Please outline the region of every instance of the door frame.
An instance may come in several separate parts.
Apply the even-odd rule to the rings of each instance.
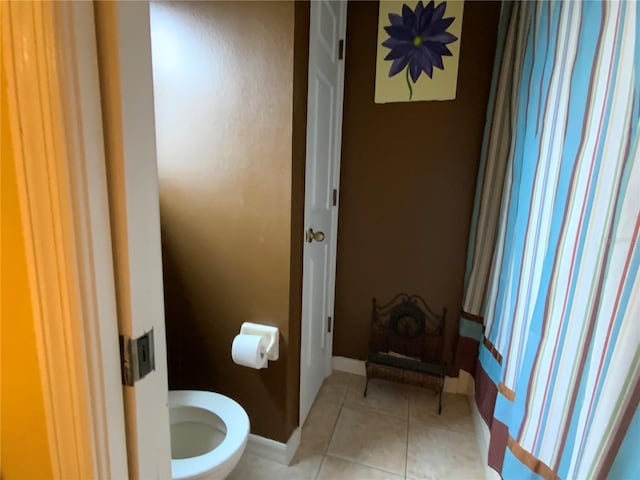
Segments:
[[[168,402],[168,370],[167,366],[159,200],[159,186],[156,147],[149,0],[132,2],[94,2],[97,46],[95,50],[99,67],[101,104],[103,111],[105,153],[111,215],[112,241],[117,299],[117,320],[119,334],[135,339],[153,329],[155,369],[131,386],[123,386],[129,475],[133,478],[171,478],[170,424]]]
[[[342,132],[344,97],[344,89],[346,46],[347,8],[348,4],[346,0],[340,0],[339,4],[342,11],[341,22],[339,26],[338,39],[342,41],[342,58],[338,62],[338,84],[337,89],[338,95],[335,119],[335,141],[331,171],[333,172],[332,187],[337,193],[336,202],[331,214],[331,235],[329,239],[329,260],[330,266],[327,278],[327,288],[329,300],[327,311],[332,319],[332,329],[327,335],[327,356],[325,366],[325,376],[329,376],[332,371],[333,341],[333,333],[335,329],[335,318],[334,314],[336,274],[338,221],[340,198],[340,174],[342,139]],[[309,25],[309,49],[313,39],[320,42],[319,31],[314,26],[319,20],[314,14],[314,10],[310,8]],[[304,316],[305,307],[302,303],[301,332],[305,324],[309,330],[310,319]],[[303,361],[305,348],[301,340],[300,351],[300,375],[303,375]],[[311,88],[312,76],[307,65],[308,72],[307,91],[307,102]],[[307,111],[306,139],[309,139],[309,120],[311,112]],[[299,415],[299,426],[303,425],[305,418],[301,409]],[[302,235],[304,236],[308,227],[306,218],[304,218]],[[299,402],[302,405],[302,390],[300,381]],[[306,169],[309,152],[306,148],[305,170]],[[304,277],[309,274],[303,270],[302,286],[304,284]],[[305,190],[305,206],[308,199]],[[335,48],[340,49],[338,41]],[[338,50],[335,57],[339,55]]]
[[[45,2],[2,2],[3,63],[6,69],[10,127],[15,158],[19,200],[27,258],[27,266],[42,387],[53,478],[128,478],[124,419],[109,216],[93,11],[92,2],[43,3]]]
[[[332,212],[332,233],[330,246],[331,250],[331,258],[330,262],[331,268],[329,278],[330,306],[329,310],[332,315],[333,323],[331,331],[329,346],[328,373],[330,374],[332,370],[333,336],[335,324],[334,310],[335,304],[335,291],[337,256],[337,245],[338,225],[340,198],[340,179],[343,125],[344,89],[346,50],[347,41],[346,34],[348,1],[340,1],[340,5],[343,10],[342,21],[339,38],[342,40],[342,58],[338,66],[339,75],[338,86],[338,99],[336,111],[336,123],[335,127],[336,133],[335,138],[334,159],[332,169],[334,173],[333,186],[337,193],[336,200],[336,204]]]

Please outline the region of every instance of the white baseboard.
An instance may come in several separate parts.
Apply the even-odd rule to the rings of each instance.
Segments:
[[[361,360],[338,356],[333,356],[332,361],[334,370],[350,373],[362,376],[366,376],[365,361]],[[455,377],[450,377],[445,377],[444,390],[445,392],[454,393],[460,393],[467,394],[467,382],[466,377],[464,382],[459,382],[459,379]]]
[[[458,379],[457,377],[453,377],[445,376],[444,388],[444,392],[453,393],[462,393],[458,391]]]
[[[501,480],[501,475],[487,464],[488,458],[490,435],[489,429],[476,406],[475,397],[472,393],[469,398],[472,414],[476,439],[482,462],[484,468],[485,480]],[[474,379],[469,375],[472,389],[474,385]]]
[[[286,444],[270,439],[253,434],[249,434],[246,451],[254,455],[264,458],[289,466],[300,444],[301,436],[301,430],[298,426],[292,434]]]
[[[475,396],[475,386],[473,377],[467,372],[463,370],[460,370],[459,373],[457,389],[457,393],[464,394],[468,396]]]
[[[364,376],[366,375],[365,362],[361,360],[338,356],[332,356],[333,369],[335,370],[350,373],[357,375]]]

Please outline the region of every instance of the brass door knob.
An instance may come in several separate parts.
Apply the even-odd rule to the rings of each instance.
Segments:
[[[306,241],[310,243],[314,241],[318,242],[322,242],[325,238],[325,236],[324,232],[320,231],[314,232],[313,228],[309,228],[307,232],[306,233]]]

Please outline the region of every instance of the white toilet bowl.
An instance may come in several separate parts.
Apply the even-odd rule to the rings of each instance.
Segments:
[[[173,480],[222,480],[233,470],[245,449],[250,429],[249,419],[244,409],[235,401],[225,396],[212,392],[183,390],[185,391],[169,391],[169,405],[171,433],[171,446],[172,454],[171,467]]]

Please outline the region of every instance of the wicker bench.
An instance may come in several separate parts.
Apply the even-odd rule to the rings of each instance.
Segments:
[[[443,334],[446,315],[446,307],[439,316],[429,307],[421,296],[402,293],[397,295],[388,303],[380,306],[373,297],[370,351],[366,363],[366,381],[364,396],[366,396],[370,378],[381,378],[402,383],[435,388],[438,395],[438,414],[442,411],[442,392],[444,387],[445,365],[442,360],[443,346]]]

